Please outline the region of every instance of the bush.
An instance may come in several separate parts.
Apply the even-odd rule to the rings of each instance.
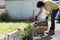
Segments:
[[[0,12],[0,20],[1,20],[5,21],[8,17],[8,15],[6,13],[2,12]]]

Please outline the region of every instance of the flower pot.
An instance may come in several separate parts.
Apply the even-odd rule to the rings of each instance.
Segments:
[[[45,29],[43,28],[37,28],[36,31],[38,33],[42,33],[40,34],[44,33]]]
[[[32,40],[32,37],[30,36],[26,36],[21,39],[25,40]]]

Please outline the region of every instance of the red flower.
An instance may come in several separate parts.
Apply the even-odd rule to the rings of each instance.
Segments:
[[[24,27],[24,31],[27,31],[27,27]]]
[[[34,20],[36,19],[32,19],[32,22],[36,21]]]
[[[31,20],[26,21],[29,23],[31,23]]]
[[[22,29],[19,28],[16,30],[20,31]]]

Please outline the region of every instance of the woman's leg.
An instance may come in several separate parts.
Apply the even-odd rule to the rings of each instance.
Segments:
[[[58,11],[58,9],[54,10],[53,9],[51,16],[51,23],[50,32],[54,31],[53,32],[56,30],[55,29],[55,18]]]

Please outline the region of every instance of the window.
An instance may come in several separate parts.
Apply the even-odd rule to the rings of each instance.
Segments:
[[[0,0],[0,8],[4,8],[5,6],[5,0]]]

